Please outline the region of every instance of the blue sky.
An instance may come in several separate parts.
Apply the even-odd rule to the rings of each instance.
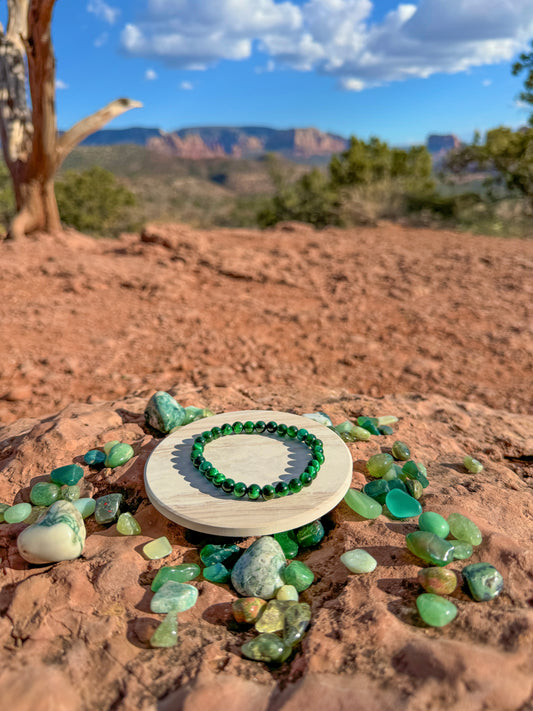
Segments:
[[[523,80],[510,76],[510,63],[533,35],[533,2],[529,0],[422,0],[401,3],[385,0],[141,0],[57,0],[52,30],[56,54],[58,125],[63,129],[115,98],[126,95],[145,104],[110,123],[109,129],[135,125],[160,127],[167,130],[194,125],[263,125],[277,127],[312,126],[344,135],[377,136],[396,145],[423,142],[429,133],[455,133],[467,141],[475,129],[483,130],[502,124],[516,127],[526,122],[528,112],[515,101]]]

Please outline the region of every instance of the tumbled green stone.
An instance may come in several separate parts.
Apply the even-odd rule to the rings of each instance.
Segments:
[[[418,466],[414,461],[410,460],[402,467],[402,473],[407,477],[411,479],[416,480],[420,482],[423,488],[427,488],[429,482]]]
[[[272,662],[280,662],[287,652],[286,646],[278,635],[270,633],[265,633],[257,636],[242,646],[241,651],[244,656],[255,661]]]
[[[503,589],[504,582],[501,574],[495,567],[488,563],[483,562],[467,565],[462,571],[462,576],[466,581],[470,592],[475,601],[487,601],[495,598],[500,594]]]
[[[172,551],[171,545],[167,538],[163,536],[148,543],[143,547],[143,554],[149,559],[159,559],[168,556]]]
[[[281,576],[284,583],[295,587],[298,592],[302,592],[308,588],[312,583],[314,579],[314,574],[305,564],[300,561],[296,561],[292,560],[281,572]]]
[[[396,423],[397,421],[398,423],[398,417],[394,416],[381,416],[376,418],[375,417],[377,426],[387,425],[391,425]]]
[[[477,525],[465,516],[458,513],[453,513],[449,515],[447,520],[450,528],[450,532],[454,538],[463,541],[465,541],[475,546],[479,545],[482,540],[482,535]]]
[[[237,592],[245,597],[254,596],[266,599],[274,598],[276,591],[284,584],[280,574],[286,563],[285,555],[279,543],[272,536],[262,536],[252,543],[238,559],[232,570],[232,583]]]
[[[200,566],[194,563],[185,563],[175,566],[163,566],[156,575],[152,583],[151,588],[152,592],[157,592],[159,589],[165,582],[172,581],[184,583],[196,578],[201,573]]]
[[[144,414],[146,423],[153,428],[163,433],[167,433],[176,427],[183,425],[186,415],[186,411],[169,393],[162,391],[157,391],[150,399],[146,407]]]
[[[131,513],[125,512],[120,515],[117,522],[117,530],[120,534],[125,535],[137,535],[141,533],[141,527]]]
[[[247,485],[242,482],[237,482],[234,487],[233,491],[234,495],[238,498],[241,498],[245,496],[247,492]]]
[[[111,468],[115,468],[122,465],[131,459],[134,455],[134,451],[130,444],[124,443],[117,443],[106,456],[105,466]]]
[[[349,507],[362,517],[368,519],[376,519],[382,512],[382,506],[372,498],[361,491],[353,489],[349,489],[344,498],[344,500]]]
[[[382,479],[376,479],[367,483],[363,488],[364,493],[377,501],[381,504],[385,503],[385,497],[389,491],[389,487],[388,482]]]
[[[430,567],[428,568],[423,568],[418,572],[417,577],[419,583],[427,592],[439,595],[445,595],[450,594],[456,589],[457,583],[457,578],[455,573],[450,569],[439,567]]]
[[[420,499],[423,494],[423,488],[421,483],[417,480],[407,479],[404,485],[406,487],[407,491],[412,497],[416,499]]]
[[[464,461],[464,465],[467,470],[471,473],[476,473],[474,474],[480,473],[483,469],[483,465],[476,459],[470,456],[465,456]]]
[[[107,455],[110,451],[115,445],[120,443],[119,440],[113,440],[105,443],[103,446],[104,453]]]
[[[155,613],[183,612],[189,609],[196,603],[198,596],[198,590],[193,586],[185,583],[181,583],[170,580],[163,584],[154,595],[150,603],[150,610]]]
[[[6,523],[18,523],[26,520],[30,516],[32,509],[31,504],[27,503],[19,503],[5,509],[4,514],[4,519]]]
[[[225,583],[229,582],[231,575],[230,570],[222,563],[215,563],[204,568],[203,573],[203,577],[207,580],[211,582],[218,583]]]
[[[167,648],[176,646],[178,639],[178,626],[177,613],[173,611],[168,613],[163,621],[155,630],[150,640],[150,646],[153,648]]]
[[[65,484],[70,486],[77,484],[79,480],[83,477],[84,471],[82,467],[76,464],[70,464],[54,469],[50,475],[52,482],[61,485]]]
[[[372,434],[364,428],[357,426],[348,420],[336,426],[333,429],[343,440],[348,442],[361,441],[368,441]]]
[[[43,481],[35,483],[30,492],[30,499],[31,503],[37,506],[49,506],[61,497],[61,489],[58,484],[50,482],[41,482]]]
[[[449,525],[445,518],[437,513],[429,511],[423,513],[419,516],[418,523],[420,530],[431,532],[442,538],[446,538],[449,533]]]
[[[270,485],[264,485],[261,490],[261,494],[264,500],[270,500],[274,498],[275,498],[276,493],[274,487]]]
[[[72,502],[80,498],[81,492],[80,487],[76,485],[71,486],[63,485],[60,490],[61,498],[68,501]]]
[[[298,554],[299,548],[295,533],[291,530],[287,531],[274,534],[274,538],[280,545],[286,558],[293,559]]]
[[[288,485],[286,482],[280,481],[275,486],[276,497],[280,498],[285,496],[289,494],[290,490]]]
[[[268,602],[261,615],[255,624],[255,630],[261,633],[270,632],[272,633],[283,630],[284,626],[285,615],[290,606],[295,606],[296,602],[292,600],[281,600],[275,599]]]
[[[0,503],[0,523],[3,522],[4,522],[4,513],[9,507],[10,509],[10,505],[5,503]]]
[[[17,547],[20,554],[26,561],[35,564],[39,564],[69,560],[79,557],[83,551],[86,535],[85,527],[81,516],[70,501],[57,500],[49,507],[44,509],[44,513],[36,522],[26,527],[19,535],[17,539]],[[30,504],[25,504],[30,508]]]
[[[386,436],[392,435],[394,432],[393,428],[387,425],[378,425],[377,429],[381,435]]]
[[[416,556],[427,562],[431,563],[438,566],[443,566],[449,563],[453,560],[453,545],[433,533],[426,531],[415,531],[406,535],[406,544],[408,549]]]
[[[33,506],[30,515],[24,520],[25,524],[29,526],[37,522],[47,512],[49,507],[45,506]]]
[[[455,619],[457,612],[457,607],[450,601],[438,595],[430,593],[423,593],[416,598],[416,603],[420,616],[425,623],[431,626],[438,627],[444,626]]]
[[[177,426],[182,426],[190,423],[196,421],[205,417],[204,413],[204,409],[193,406],[188,406],[184,408],[185,413],[182,424]]]
[[[398,440],[393,443],[392,448],[392,453],[393,457],[397,460],[401,460],[406,461],[410,458],[410,451],[408,445]]]
[[[343,553],[340,558],[341,562],[353,573],[358,573],[358,574],[371,572],[377,567],[377,560],[366,551],[361,549],[355,549]]]
[[[397,489],[404,492],[405,493],[409,493],[409,491],[407,485],[402,480],[398,479],[394,479],[389,481],[388,480],[389,490],[392,491],[393,489]]]
[[[257,597],[247,597],[243,598],[238,598],[232,602],[232,610],[234,618],[238,623],[255,623],[266,607],[266,601]]]
[[[95,514],[95,519],[97,523],[102,524],[112,523],[117,519],[122,499],[122,494],[118,493],[113,493],[100,497],[96,499]]]
[[[394,463],[385,472],[382,477],[383,480],[388,482],[398,480],[398,479],[402,473],[401,469],[398,465]]]
[[[378,422],[378,418],[372,418],[363,416],[357,417],[357,422],[358,426],[368,430],[372,434],[379,436],[379,431],[377,428]]]
[[[96,504],[95,499],[88,497],[84,497],[86,498],[81,498],[72,502],[74,506],[80,513],[84,519],[93,514],[95,510]]]
[[[296,530],[296,536],[299,546],[304,547],[310,547],[316,545],[321,542],[325,534],[324,528],[320,520],[316,520],[301,527]]]
[[[88,451],[84,456],[84,462],[88,465],[96,468],[104,466],[106,456],[105,452],[98,450],[94,449]]]
[[[248,486],[247,491],[248,498],[251,500],[257,500],[261,494],[261,487],[256,484],[252,484]]]
[[[200,558],[206,567],[219,563],[230,561],[230,568],[233,565],[238,555],[240,555],[242,551],[236,544],[207,544],[200,550]]]
[[[301,641],[310,622],[311,618],[311,609],[308,603],[298,603],[291,606],[286,610],[285,615],[283,633],[283,640],[286,645],[292,646]]]
[[[299,598],[297,589],[292,585],[284,585],[280,587],[276,593],[276,599],[282,601],[298,601]]]
[[[454,546],[454,550],[453,555],[454,560],[465,560],[471,557],[473,553],[473,545],[465,541],[450,539],[449,542]]]
[[[319,412],[307,413],[303,415],[303,416],[327,427],[332,426],[332,421],[330,417],[324,412],[318,411]]]
[[[366,464],[366,468],[370,476],[377,478],[381,478],[389,468],[393,462],[393,457],[387,453],[380,453],[370,457]]]

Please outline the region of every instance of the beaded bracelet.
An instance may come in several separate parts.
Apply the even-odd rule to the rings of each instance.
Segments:
[[[305,429],[299,429],[295,426],[289,426],[271,421],[267,423],[260,421],[254,422],[249,421],[227,424],[205,431],[194,439],[191,454],[191,459],[194,467],[200,471],[206,479],[226,493],[242,499],[246,494],[250,500],[256,500],[260,497],[267,500],[300,492],[302,487],[311,485],[325,460],[323,442]],[[308,446],[311,453],[311,458],[302,474],[288,482],[280,481],[262,487],[257,484],[246,485],[242,482],[236,482],[217,470],[204,456],[205,445],[214,440],[224,436],[241,433],[248,434],[275,434],[281,438],[295,439]]]

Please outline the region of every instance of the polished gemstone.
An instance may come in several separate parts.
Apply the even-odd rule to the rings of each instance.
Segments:
[[[289,482],[288,486],[291,493],[298,493],[300,492],[302,488],[302,484],[300,480],[296,478],[292,478]]]
[[[228,567],[232,567],[237,558],[242,552],[238,546],[234,544],[207,544],[200,550],[200,558],[205,566],[210,566],[216,563],[226,563]]]
[[[282,601],[298,601],[299,598],[297,589],[292,585],[284,585],[276,592],[276,599]]]
[[[83,476],[84,472],[83,468],[81,466],[74,464],[70,464],[54,469],[50,475],[52,481],[57,484],[62,485],[76,485]]]
[[[125,512],[120,515],[117,522],[117,530],[120,534],[128,536],[141,534],[141,527],[131,513]]]
[[[402,474],[401,468],[398,464],[394,463],[385,471],[382,477],[383,480],[387,482],[401,480],[399,478]]]
[[[155,613],[183,612],[189,609],[196,603],[198,596],[198,590],[194,586],[184,583],[177,582],[170,580],[163,584],[153,596],[150,603],[150,610]]]
[[[354,424],[348,420],[334,427],[333,429],[345,442],[364,441],[368,441],[371,437],[371,433],[366,429]]]
[[[71,502],[60,500],[52,504],[40,520],[24,529],[18,536],[17,545],[20,555],[29,563],[40,564],[75,559],[81,555],[85,543],[86,531],[81,515]]]
[[[107,442],[106,442],[103,447],[104,453],[107,455],[109,452],[115,445],[120,443],[119,440],[112,440]]]
[[[314,575],[310,568],[300,561],[292,560],[281,572],[282,582],[288,585],[293,585],[299,593],[304,591],[311,585],[314,580]]]
[[[295,532],[291,530],[287,531],[274,534],[274,538],[280,545],[286,558],[290,559],[294,558],[298,554],[299,548]]]
[[[0,523],[3,522],[4,522],[4,513],[10,506],[9,504],[1,503],[0,504]]]
[[[90,516],[94,513],[96,505],[95,499],[89,497],[85,497],[76,500],[72,502],[75,507],[80,513],[84,519]]]
[[[370,457],[366,464],[366,468],[370,476],[377,478],[381,478],[393,463],[393,457],[387,453],[379,453]]]
[[[122,501],[122,494],[118,493],[113,493],[100,497],[96,499],[95,516],[96,523],[103,524],[112,523],[117,519]]]
[[[431,532],[442,538],[446,538],[449,533],[449,525],[445,518],[439,514],[434,512],[429,511],[423,513],[419,516],[418,523],[420,530]]]
[[[423,593],[416,598],[416,603],[420,616],[425,623],[431,626],[438,627],[444,626],[455,619],[457,612],[457,607],[450,601],[438,595],[430,593]]]
[[[158,391],[149,400],[144,413],[146,423],[154,429],[163,433],[168,433],[173,429],[183,424],[187,417],[185,409],[168,393],[163,391]]]
[[[262,433],[264,432],[266,428],[266,424],[265,422],[260,420],[261,421],[257,421],[254,425],[254,431],[258,433]]]
[[[455,573],[450,569],[439,567],[430,567],[419,570],[417,577],[419,583],[427,592],[439,595],[445,595],[450,594],[456,589],[457,583],[457,578]]]
[[[397,460],[401,460],[406,461],[410,458],[410,451],[408,446],[404,443],[398,440],[393,443],[392,448],[392,453],[393,457]]]
[[[105,460],[106,456],[105,452],[98,450],[94,449],[88,451],[84,456],[84,461],[86,464],[95,468],[103,467]]]
[[[285,496],[289,494],[291,492],[287,483],[282,481],[279,481],[276,485],[275,487],[276,497],[280,498]]]
[[[239,434],[243,432],[243,423],[239,421],[237,421],[233,423],[232,428],[234,432],[234,433]]]
[[[307,413],[303,415],[303,416],[327,427],[332,427],[332,421],[330,417],[324,412],[318,411],[319,412]]]
[[[213,439],[217,439],[221,437],[223,434],[223,429],[225,428],[229,428],[226,432],[225,434],[229,434],[233,432],[231,425],[224,424],[222,428],[216,426],[212,428],[211,427],[211,432]]]
[[[242,482],[237,482],[234,487],[233,492],[234,496],[238,498],[241,498],[245,496],[247,492],[247,485]]]
[[[277,436],[282,437],[286,436],[288,427],[285,424],[281,423],[283,424],[278,424],[277,431]]]
[[[347,567],[350,572],[359,574],[371,572],[377,567],[377,562],[375,558],[366,551],[362,549],[356,549],[345,552],[340,558],[341,562]]]
[[[395,489],[397,489],[405,493],[409,493],[409,488],[408,488],[406,483],[405,483],[401,480],[396,478],[388,481],[389,489],[391,491]]]
[[[398,417],[394,416],[381,416],[376,418],[375,418],[377,422],[377,426],[390,425],[394,424],[398,421]]]
[[[414,498],[418,500],[422,497],[423,493],[423,488],[421,483],[417,480],[407,479],[404,485],[406,488],[408,493]],[[399,479],[398,482],[404,484]]]
[[[296,538],[299,546],[304,547],[310,547],[316,545],[321,542],[325,534],[324,528],[320,520],[316,520],[301,527],[296,530]]]
[[[487,601],[495,598],[500,594],[503,589],[504,582],[501,574],[495,567],[488,563],[483,562],[467,565],[462,571],[462,576],[466,581],[470,592],[475,601]]]
[[[374,479],[366,484],[363,488],[363,493],[379,502],[380,504],[384,504],[386,495],[390,491],[388,482],[382,479]]]
[[[476,473],[474,474],[480,473],[483,469],[483,465],[476,459],[470,456],[465,456],[464,461],[464,467],[471,473]]]
[[[454,551],[453,556],[454,560],[465,560],[471,557],[473,553],[473,545],[465,541],[450,539],[450,543],[454,545]]]
[[[260,617],[255,624],[256,631],[263,633],[267,632],[272,633],[282,631],[284,627],[285,614],[290,607],[298,604],[293,600],[281,600],[275,599],[268,602]]]
[[[261,492],[262,498],[265,500],[270,500],[275,498],[276,494],[274,487],[271,485],[266,485],[262,487]]]
[[[201,573],[200,566],[194,563],[186,563],[175,566],[164,566],[159,570],[154,579],[151,586],[151,591],[156,592],[166,582],[171,581],[185,583],[197,577]]]
[[[298,432],[298,428],[295,426],[289,426],[287,429],[287,436],[292,439],[296,438]]]
[[[274,421],[269,421],[266,425],[266,431],[272,434],[272,433],[276,433],[277,429],[277,423]]]
[[[256,500],[260,497],[261,493],[261,487],[256,484],[252,484],[248,486],[247,491],[248,498],[251,500]]]
[[[250,434],[254,432],[254,423],[251,421],[246,421],[243,425],[243,431],[246,433]]]
[[[394,432],[393,428],[387,425],[378,425],[377,428],[380,434],[386,436],[392,435]]]
[[[229,582],[231,574],[230,570],[222,563],[215,563],[204,568],[203,573],[203,577],[207,580],[211,582],[218,583],[225,583]]]
[[[150,640],[150,646],[153,648],[167,648],[176,646],[178,639],[178,627],[177,612],[168,612],[165,618],[155,630]]]
[[[61,498],[61,488],[59,485],[52,482],[45,482],[41,481],[34,484],[30,492],[30,496],[29,496],[31,503],[37,506],[49,506],[60,498]]]
[[[221,433],[223,436],[227,436],[233,434],[233,427],[228,423],[227,423],[223,425],[221,429]]]
[[[144,545],[143,550],[144,555],[149,559],[159,559],[167,556],[173,551],[170,543],[166,537],[159,537],[161,538],[155,539]]]
[[[17,523],[21,522],[25,520],[30,516],[32,509],[31,504],[27,503],[19,503],[7,508],[4,512],[4,519],[6,523]]]
[[[411,479],[416,480],[420,482],[423,488],[427,488],[429,482],[418,466],[414,461],[410,460],[402,467],[402,473],[407,477]]]
[[[452,536],[459,540],[465,541],[475,546],[479,545],[482,540],[482,535],[477,525],[464,515],[457,513],[453,513],[448,516],[448,522]]]
[[[415,531],[406,535],[406,544],[408,549],[416,556],[429,563],[439,566],[443,566],[449,563],[453,560],[453,545],[435,534],[427,531]]]
[[[185,415],[181,425],[189,424],[190,423],[196,421],[205,417],[204,413],[204,409],[193,406],[188,406],[184,408],[185,410]]]
[[[289,607],[285,612],[283,632],[283,640],[286,645],[294,645],[301,641],[310,622],[311,618],[311,609],[308,603],[298,603]]]
[[[235,487],[235,483],[233,479],[231,478],[226,478],[223,482],[221,487],[224,492],[229,494],[233,493]]]
[[[314,478],[312,473],[305,471],[300,475],[299,479],[303,487],[304,486],[310,486]]]
[[[231,576],[232,583],[237,592],[244,596],[260,597],[267,600],[275,597],[276,590],[284,584],[280,574],[285,566],[286,561],[284,553],[280,545],[273,537],[264,536],[257,539],[240,557],[233,568]]]
[[[349,507],[362,517],[368,519],[376,519],[382,512],[382,506],[372,498],[361,491],[353,489],[349,489],[344,498],[344,500]]]
[[[280,662],[286,655],[288,651],[285,644],[278,635],[270,633],[265,633],[257,636],[242,646],[241,651],[244,656],[255,661],[272,662]]]
[[[106,456],[105,465],[106,467],[115,468],[124,464],[130,460],[134,455],[134,451],[130,444],[124,443],[117,443]]]
[[[60,490],[62,500],[63,499],[72,502],[80,498],[81,492],[80,487],[76,485],[69,486],[67,485],[63,485]]]
[[[226,477],[223,473],[219,472],[212,478],[212,483],[218,488],[222,487],[223,483],[226,481]]]
[[[373,418],[361,416],[357,418],[357,422],[358,426],[368,430],[371,434],[380,436],[379,430],[377,428],[378,421],[377,418]]]

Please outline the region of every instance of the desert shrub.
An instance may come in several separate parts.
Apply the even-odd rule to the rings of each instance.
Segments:
[[[0,232],[3,233],[7,232],[8,227],[15,211],[15,202],[9,174],[6,164],[0,161]]]

